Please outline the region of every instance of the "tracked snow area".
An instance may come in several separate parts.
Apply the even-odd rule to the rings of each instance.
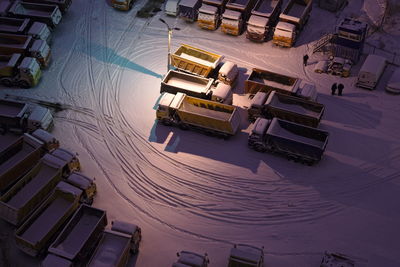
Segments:
[[[116,11],[104,1],[92,0],[75,0],[55,31],[52,47],[52,62],[48,70],[44,71],[40,84],[35,88],[27,90],[5,89],[0,92],[68,104],[74,108],[56,114],[54,132],[64,148],[78,153],[84,175],[96,178],[98,193],[93,206],[107,210],[108,222],[117,219],[135,223],[142,228],[143,237],[138,257],[130,265],[148,267],[169,266],[176,258],[176,252],[184,249],[200,253],[208,252],[211,267],[226,266],[228,255],[233,243],[245,243],[265,247],[265,266],[294,267],[319,266],[324,250],[331,250],[351,255],[357,262],[357,266],[399,267],[400,232],[398,228],[400,221],[400,144],[399,139],[400,97],[385,93],[384,87],[394,67],[389,65],[376,90],[370,91],[354,87],[357,73],[365,57],[353,68],[351,77],[345,79],[313,72],[320,55],[311,55],[312,42],[317,41],[324,33],[331,32],[341,16],[361,15],[364,1],[354,0],[337,16],[314,5],[311,16],[293,49],[274,48],[270,42],[260,44],[247,41],[244,34],[238,37],[225,35],[220,30],[212,31],[201,30],[197,25],[166,16],[161,12],[153,18],[143,19],[134,17],[137,11],[144,4],[144,0],[135,1],[133,10],[126,13]],[[244,82],[253,67],[298,77],[315,84],[319,93],[318,99],[326,108],[320,128],[330,133],[327,149],[321,162],[311,167],[288,161],[275,155],[258,153],[247,147],[248,125],[245,108],[240,108],[242,120],[240,131],[228,141],[157,124],[155,120],[155,105],[158,99],[161,77],[167,73],[167,27],[159,21],[159,16],[181,31],[173,31],[172,52],[184,43],[225,56],[227,60],[237,63],[241,71],[234,93],[234,103],[247,107],[250,101],[244,94]],[[14,266],[28,266],[27,263],[39,263],[15,249],[11,227],[0,221],[1,233],[12,241],[1,246],[10,246],[8,261]],[[334,81],[345,84],[344,97],[330,96],[330,86]],[[389,34],[378,32],[369,38],[384,40]],[[302,58],[305,53],[310,53],[309,65],[304,68]],[[399,35],[389,37],[399,42]]]

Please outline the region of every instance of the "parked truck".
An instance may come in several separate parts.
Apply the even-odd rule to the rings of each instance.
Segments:
[[[76,187],[80,188],[82,191],[81,202],[86,204],[91,205],[97,192],[97,187],[94,181],[95,180],[91,178],[86,176],[79,172],[73,172],[66,178],[66,182],[75,186]]]
[[[11,6],[8,11],[8,13],[17,18],[29,18],[47,24],[50,28],[54,29],[60,22],[62,17],[61,11],[57,5],[52,5],[32,3],[24,2],[16,0]]]
[[[36,40],[31,37],[33,36],[26,35],[10,34],[0,33],[0,54],[7,55],[11,55],[15,53],[19,53],[24,56],[33,57],[37,59],[43,69],[48,66],[50,62],[50,48],[46,41],[42,40]]]
[[[178,126],[182,129],[196,129],[207,134],[219,136],[227,138],[235,134],[239,128],[240,122],[239,112],[235,106],[228,105],[208,100],[191,97],[179,92],[176,95],[164,92],[160,99],[156,113],[157,119],[165,125],[174,125]]]
[[[57,148],[59,144],[55,138],[51,141],[44,143],[47,141],[36,138],[32,135],[24,134],[24,136],[19,137],[16,141],[10,144],[6,149],[2,151],[0,159],[0,192],[3,193],[12,185],[31,169],[40,159],[42,155],[50,149]]]
[[[254,121],[258,117],[257,115],[270,119],[275,117],[293,122],[312,127],[317,127],[319,124],[325,110],[324,105],[313,101],[309,101],[298,97],[280,93],[273,91],[269,94],[262,92],[257,92],[259,98],[266,99],[263,105],[252,105],[248,110],[248,117],[250,121]]]
[[[201,0],[182,0],[179,2],[178,9],[178,17],[188,22],[194,22],[197,20],[198,16],[199,9],[201,5]]]
[[[24,19],[13,18],[5,17],[0,17],[0,33],[9,33],[14,34],[27,35],[31,36],[36,40],[40,39],[46,41],[47,45],[51,43],[51,33],[48,27],[45,23],[34,21],[28,18]]]
[[[95,246],[107,224],[106,211],[85,205],[81,205],[55,240],[50,246],[48,250],[49,254],[53,254],[66,259],[74,266],[83,266]]]
[[[316,128],[310,127],[276,118],[270,120],[263,118],[257,118],[249,135],[248,142],[249,147],[257,151],[262,152],[269,151],[269,152],[283,155],[289,159],[303,163],[303,164],[312,165],[320,161],[327,145],[329,136],[328,132]]]
[[[251,16],[247,22],[246,38],[253,41],[258,42],[263,42],[267,39],[269,34],[273,31],[273,27],[275,27],[281,11],[283,0],[258,0],[256,4],[251,12]]]
[[[0,198],[0,217],[14,225],[20,225],[31,213],[34,209],[38,207],[43,200],[63,178],[68,176],[71,171],[79,169],[80,165],[78,159],[71,153],[62,149],[57,149],[51,154],[46,154],[40,161]]]
[[[17,101],[2,99],[0,97],[0,131],[4,133],[8,131],[17,133],[24,132],[32,132],[38,129],[50,130],[53,125],[53,117],[51,111],[48,109],[38,105],[33,105]]]
[[[175,67],[182,70],[205,77],[208,77],[218,66],[223,60],[224,56],[220,55],[201,49],[186,44],[182,44],[171,56],[171,64]]]
[[[203,255],[194,252],[186,251],[182,251],[177,253],[178,259],[175,263],[173,263],[172,267],[187,267],[185,266],[192,267],[207,267],[210,261],[209,261],[207,253]]]
[[[231,86],[220,82],[216,82],[211,78],[207,78],[178,71],[170,70],[167,74],[163,79],[161,83],[160,93],[167,92],[173,94],[180,92],[194,97],[216,101],[228,104],[232,104],[232,95]]]
[[[261,248],[256,247],[251,245],[241,244],[235,244],[233,248],[230,250],[230,254],[229,258],[228,267],[263,267],[264,261],[264,254],[263,247]]]
[[[279,17],[279,21],[275,28],[273,39],[273,44],[283,47],[291,47],[294,45],[297,38],[300,32],[303,28],[309,19],[312,8],[312,0],[290,0]]]
[[[72,0],[23,0],[23,2],[33,3],[37,4],[56,5],[59,7],[60,11],[64,14],[69,8],[72,3]]]
[[[259,91],[268,93],[274,90],[280,93],[292,95],[304,98],[309,100],[316,101],[317,97],[317,93],[316,88],[312,84],[306,83],[299,78],[285,75],[267,70],[257,68],[253,68],[249,76],[245,82],[245,93],[252,95],[254,95]]]
[[[232,35],[240,35],[242,32],[253,8],[255,4],[256,0],[229,0],[227,4],[226,3],[226,8],[222,16],[222,20],[221,27],[222,32]]]
[[[199,10],[199,13],[197,22],[199,27],[205,29],[212,30],[216,30],[220,24],[222,15],[225,9],[226,4],[229,0],[202,0],[202,4]]]
[[[116,10],[128,11],[132,9],[133,4],[134,0],[112,0],[111,3],[113,8],[118,9]]]
[[[61,181],[52,192],[25,222],[15,232],[16,243],[17,247],[27,254],[35,257],[44,253],[51,242],[62,227],[79,206],[79,201],[82,191],[78,188]]]
[[[7,87],[17,86],[23,88],[28,88],[36,86],[39,82],[42,73],[38,62],[36,58],[30,57],[23,57],[21,54],[15,53],[8,55],[0,55],[0,83]]]
[[[113,221],[112,224],[111,230],[106,230],[104,231],[100,240],[87,265],[89,267],[105,266],[124,267],[129,259],[130,251],[134,254],[138,252],[141,239],[141,228],[133,224],[120,221]]]

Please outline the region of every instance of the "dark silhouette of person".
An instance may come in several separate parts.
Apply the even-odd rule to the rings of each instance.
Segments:
[[[331,95],[335,95],[336,91],[337,87],[338,89],[337,83],[333,83],[331,87]]]
[[[338,86],[338,95],[341,96],[342,96],[343,88],[344,90],[344,85],[340,83]]]
[[[309,57],[307,54],[303,56],[303,62],[304,66],[307,66],[307,62],[308,62]]]

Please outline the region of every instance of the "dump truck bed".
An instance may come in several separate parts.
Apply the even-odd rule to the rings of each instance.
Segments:
[[[245,82],[245,93],[255,94],[259,91],[264,91],[268,92],[272,90],[275,90],[281,93],[291,94],[295,94],[298,89],[300,82],[299,78],[292,77],[277,73],[271,72],[271,71],[254,68],[249,76]]]
[[[131,238],[127,235],[109,231],[104,231],[101,239],[88,265],[93,267],[108,266],[124,266],[129,255],[130,239]]]
[[[29,19],[18,19],[14,18],[0,17],[0,31],[3,32],[17,33],[25,31],[29,23]]]
[[[258,16],[260,12],[264,17],[267,14],[271,14],[274,10],[279,2],[280,1],[274,0],[259,0],[256,4],[252,12],[252,14],[257,14]]]
[[[77,259],[79,254],[84,254],[84,247],[94,245],[98,236],[107,224],[106,215],[105,211],[90,207],[91,206],[81,205],[77,212],[73,216],[61,233],[50,247],[48,252],[61,256],[70,260],[84,260],[82,259]],[[93,244],[88,244],[91,240]]]
[[[0,116],[9,117],[22,117],[25,112],[27,109],[27,104],[13,101],[3,100],[5,99],[0,99]]]

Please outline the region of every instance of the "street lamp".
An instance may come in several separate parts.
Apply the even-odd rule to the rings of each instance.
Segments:
[[[166,21],[161,18],[158,19],[167,26],[168,32],[168,63],[167,70],[169,71],[171,64],[171,55],[170,57],[171,51],[170,53],[171,42],[172,34],[173,30],[180,30],[180,28],[175,27],[171,28],[166,22]]]

